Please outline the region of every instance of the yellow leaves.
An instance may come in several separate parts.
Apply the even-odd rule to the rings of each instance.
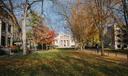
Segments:
[[[95,35],[97,32],[96,26],[95,26],[92,15],[89,13],[92,11],[89,11],[90,9],[89,10],[90,6],[85,6],[78,4],[77,3],[77,7],[72,8],[72,14],[70,19],[71,25],[70,24],[71,28],[69,29],[71,29],[75,38],[80,42],[84,42],[91,37],[95,36]]]

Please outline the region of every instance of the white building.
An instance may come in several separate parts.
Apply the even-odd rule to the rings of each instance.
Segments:
[[[12,46],[15,39],[17,39],[21,37],[21,33],[20,35],[19,30],[20,26],[14,26],[12,21],[8,13],[1,8],[0,9],[0,46],[9,47],[7,46]]]
[[[12,45],[13,43],[13,34],[12,36],[13,32],[13,25],[10,25],[8,21],[7,23],[5,20],[0,19],[0,46],[7,46],[5,47]]]
[[[58,48],[73,48],[75,45],[75,43],[71,35],[65,34],[59,34],[55,39],[54,45]]]

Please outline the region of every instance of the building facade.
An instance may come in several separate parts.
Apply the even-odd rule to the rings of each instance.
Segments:
[[[65,34],[59,34],[55,39],[54,45],[58,48],[73,48],[75,45],[75,43],[71,35]]]
[[[0,46],[6,46],[4,47],[11,46],[13,43],[13,26],[11,25],[12,24],[2,19],[0,19]]]
[[[128,49],[128,31],[127,31],[125,26],[115,25],[117,24],[107,27],[107,36],[104,37],[104,44],[111,47],[108,48],[117,49],[115,50],[120,49]]]
[[[114,33],[115,37],[114,35],[115,45],[115,49],[128,49],[128,32],[125,26],[114,25]]]

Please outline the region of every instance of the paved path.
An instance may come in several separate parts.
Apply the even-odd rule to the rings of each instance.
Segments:
[[[105,53],[106,56],[116,57],[120,58],[127,59],[127,55],[126,54],[118,53],[106,52]],[[92,49],[86,49],[85,52],[94,54],[101,55],[101,53],[97,53],[96,50]]]

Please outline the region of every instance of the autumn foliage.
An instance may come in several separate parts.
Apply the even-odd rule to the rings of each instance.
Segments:
[[[85,47],[86,44],[84,44],[89,42],[87,41],[89,41],[97,35],[98,34],[97,30],[98,31],[94,23],[93,24],[93,19],[90,13],[91,11],[89,9],[89,4],[88,6],[84,6],[82,5],[78,2],[76,6],[72,8],[71,15],[70,19],[69,19],[71,26],[70,24],[70,28],[72,32],[75,39],[75,41],[76,39],[79,45],[80,48],[81,46],[81,49]],[[87,10],[89,11],[86,11]]]
[[[49,45],[53,43],[55,36],[56,36],[55,31],[49,29],[48,27],[40,25],[41,26],[37,26],[33,28],[34,33],[33,31],[34,40],[36,43],[43,44],[48,44]]]

